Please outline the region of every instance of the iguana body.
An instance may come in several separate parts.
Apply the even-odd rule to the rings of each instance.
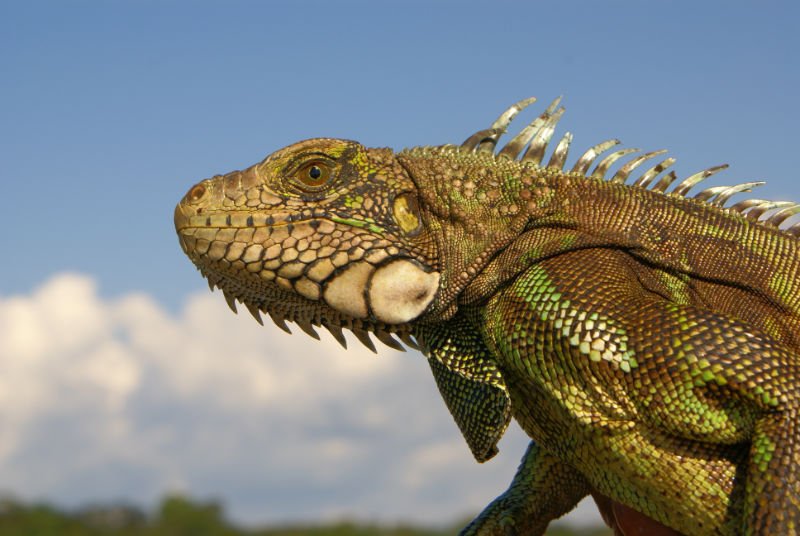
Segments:
[[[325,326],[342,343],[341,328],[349,328],[370,347],[369,332],[392,347],[401,346],[392,336],[424,349],[443,397],[478,461],[490,458],[512,415],[533,440],[513,484],[464,532],[484,534],[537,534],[589,493],[599,493],[687,535],[795,534],[800,520],[798,357],[800,350],[800,244],[797,227],[777,228],[800,207],[754,199],[723,208],[729,197],[756,184],[711,188],[687,199],[686,191],[718,168],[692,176],[667,193],[675,174],[661,175],[672,159],[650,168],[632,184],[623,184],[633,169],[660,152],[637,157],[606,179],[608,168],[629,150],[613,152],[588,171],[597,156],[617,144],[615,140],[592,147],[569,172],[563,168],[572,135],[564,135],[546,166],[541,162],[561,110],[554,104],[496,154],[497,139],[528,99],[510,108],[488,129],[471,136],[462,146],[420,147],[396,153],[335,139],[312,139],[284,148],[251,168],[199,182],[176,208],[175,221],[183,249],[213,286],[221,288],[232,307],[238,299],[260,320],[259,311],[268,312],[280,327],[289,319],[314,336],[313,326]]]

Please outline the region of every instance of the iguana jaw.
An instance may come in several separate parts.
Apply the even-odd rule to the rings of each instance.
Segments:
[[[208,205],[219,182],[211,179],[194,186],[175,209],[175,225],[182,248],[213,288],[222,290],[230,307],[235,310],[235,301],[242,302],[260,323],[260,312],[268,313],[278,326],[288,331],[285,320],[296,322],[307,334],[318,338],[312,326],[324,326],[344,345],[341,328],[350,328],[364,344],[375,350],[367,332],[373,332],[378,339],[394,348],[403,348],[390,334],[397,334],[407,345],[416,346],[409,336],[410,323],[427,308],[438,291],[439,273],[430,269],[380,234],[361,226],[344,223],[342,219],[322,208],[307,214],[278,209],[271,211],[221,210]]]

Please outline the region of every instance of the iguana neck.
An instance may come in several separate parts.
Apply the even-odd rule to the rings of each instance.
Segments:
[[[435,320],[451,317],[460,305],[481,301],[537,260],[582,248],[607,247],[622,249],[652,267],[661,279],[650,285],[667,299],[685,302],[715,298],[714,290],[706,289],[707,297],[703,297],[703,285],[721,284],[759,296],[776,309],[798,310],[800,277],[775,279],[776,274],[800,273],[800,252],[794,237],[708,203],[549,168],[525,166],[516,161],[502,161],[489,154],[471,152],[451,146],[417,148],[397,153],[398,160],[407,170],[419,189],[422,217],[436,237],[442,257],[447,258],[440,298],[425,319]],[[689,286],[688,277],[705,281]]]
[[[441,263],[442,270],[439,294],[434,305],[424,316],[423,321],[438,321],[452,317],[457,310],[457,298],[494,256],[521,235],[531,220],[527,205],[539,202],[534,196],[544,196],[547,189],[545,179],[533,173],[522,174],[520,165],[515,162],[500,163],[491,156],[465,150],[452,146],[419,147],[397,153],[397,160],[406,170],[417,187],[419,207],[424,225],[436,242],[440,257],[447,260]]]

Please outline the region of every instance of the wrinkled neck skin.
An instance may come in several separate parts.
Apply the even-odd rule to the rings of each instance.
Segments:
[[[439,295],[420,321],[437,321],[449,318],[457,311],[459,305],[470,305],[486,299],[530,265],[545,258],[577,249],[591,247],[614,247],[640,251],[652,262],[667,265],[671,263],[650,247],[641,234],[644,227],[661,229],[670,226],[671,210],[661,210],[666,216],[654,224],[650,207],[685,202],[641,189],[641,195],[648,199],[630,195],[629,186],[619,185],[552,168],[542,168],[450,146],[416,148],[398,153],[397,158],[417,187],[421,216],[427,229],[435,238],[439,252],[441,276]]]
[[[439,252],[441,275],[439,295],[420,320],[424,322],[434,322],[448,319],[456,313],[461,295],[492,260],[522,235],[530,222],[551,212],[548,201],[553,194],[543,175],[532,171],[523,174],[519,165],[513,162],[497,162],[490,156],[482,155],[450,146],[434,148],[417,148],[397,153],[397,160],[416,184],[420,211],[425,227],[434,238]]]

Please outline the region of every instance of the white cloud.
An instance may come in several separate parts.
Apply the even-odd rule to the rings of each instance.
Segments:
[[[325,333],[320,343],[300,332],[291,337],[273,326],[260,327],[248,314],[232,315],[219,294],[203,293],[189,297],[181,312],[172,315],[146,294],[130,294],[117,299],[100,299],[92,279],[81,274],[58,274],[29,295],[0,297],[0,484],[23,497],[44,499],[67,505],[123,499],[147,504],[168,490],[183,489],[192,494],[222,498],[234,518],[251,522],[349,516],[374,519],[445,523],[477,511],[507,486],[527,442],[519,431],[509,433],[496,460],[480,466],[474,462],[441,400],[423,358],[416,352],[383,351],[376,357],[352,338],[346,351]]]

